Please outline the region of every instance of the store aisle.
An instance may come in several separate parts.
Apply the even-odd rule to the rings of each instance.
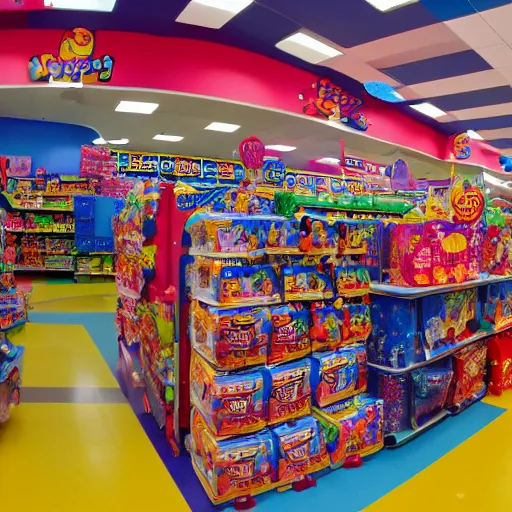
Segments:
[[[111,368],[91,337],[80,315],[88,311],[92,323],[101,329],[103,317],[113,329],[114,291],[112,285],[49,285],[35,283],[32,299],[35,307],[30,322],[23,331],[13,336],[15,342],[27,347],[23,377],[22,406],[14,409],[10,421],[0,428],[0,466],[9,491],[2,496],[2,509],[49,511],[98,511],[159,510],[162,505],[161,489],[165,489],[166,497],[175,512],[187,511],[189,508],[120,389]],[[115,336],[109,358],[115,357]],[[78,293],[83,297],[70,298]],[[55,301],[60,296],[68,299]]]
[[[7,509],[61,512],[160,510],[163,500],[174,511],[209,512],[213,510],[192,471],[188,457],[175,458],[152,418],[133,410],[126,400],[114,376],[117,355],[114,313],[116,300],[114,285],[84,285],[35,283],[32,298],[31,322],[12,340],[27,347],[23,378],[22,405],[14,409],[11,420],[0,429],[0,468],[8,468],[9,493],[2,498]],[[303,493],[267,493],[259,497],[256,512],[272,512],[283,509],[299,512],[320,508],[327,509],[342,498],[344,511],[355,512],[367,508],[372,512],[488,510],[492,512],[512,509],[512,494],[507,483],[512,476],[512,448],[505,442],[512,427],[512,391],[499,398],[490,398],[474,405],[462,414],[442,423],[413,442],[396,450],[385,450],[368,459],[360,469],[336,471],[318,480],[318,486]]]

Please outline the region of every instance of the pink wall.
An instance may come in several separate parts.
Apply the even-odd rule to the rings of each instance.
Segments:
[[[257,54],[227,46],[197,40],[159,37],[125,32],[97,31],[96,36],[96,56],[107,54],[115,58],[115,66],[109,86],[147,88],[191,93],[221,98],[298,113],[302,111],[302,103],[298,98],[299,93],[310,89],[317,77],[307,72]],[[447,153],[448,137],[398,111],[390,105],[366,96],[362,110],[368,118],[370,125],[367,133],[375,137],[412,148],[442,159]],[[28,77],[28,60],[34,55],[45,53],[57,53],[62,34],[62,30],[1,30],[0,35],[0,84],[13,86],[31,84]],[[472,162],[498,169],[497,154],[478,150],[479,143],[474,143]]]

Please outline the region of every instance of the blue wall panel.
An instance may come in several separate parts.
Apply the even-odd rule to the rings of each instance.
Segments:
[[[90,143],[99,136],[96,131],[82,126],[50,122],[0,117],[0,155],[13,156],[32,156],[32,174],[39,167],[46,168],[48,173],[65,174],[78,174],[80,166],[80,149],[82,145]]]

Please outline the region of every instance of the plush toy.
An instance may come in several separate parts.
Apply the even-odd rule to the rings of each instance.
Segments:
[[[499,158],[499,162],[503,169],[507,173],[512,171],[512,158],[508,156],[502,154]]]

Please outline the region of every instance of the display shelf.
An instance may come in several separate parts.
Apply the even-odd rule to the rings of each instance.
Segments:
[[[76,232],[72,231],[63,232],[53,231],[38,231],[22,230],[18,230],[6,229],[5,231],[9,233],[25,234],[38,235],[51,236],[49,235],[68,236],[74,236]]]
[[[111,276],[115,277],[116,274],[113,272],[74,272],[75,276]]]
[[[239,307],[250,306],[261,306],[278,305],[284,303],[280,298],[276,300],[268,300],[246,299],[242,302],[236,303],[221,303],[211,298],[207,297],[196,296],[191,299],[196,300],[210,306],[216,307],[220,309],[231,309]]]
[[[13,271],[24,272],[70,272],[70,273],[74,272],[74,269],[64,269],[46,268],[42,267],[36,268],[17,266],[13,268]]]
[[[446,410],[443,410],[430,420],[420,427],[416,429],[409,429],[401,432],[390,434],[384,436],[384,443],[387,448],[397,448],[407,443],[450,416],[450,412]]]
[[[468,281],[461,283],[423,287],[404,287],[379,283],[371,283],[370,288],[370,293],[380,295],[408,299],[412,299],[430,295],[459,291],[490,284],[512,280],[512,275],[506,276],[499,276],[493,275],[474,280]]]

